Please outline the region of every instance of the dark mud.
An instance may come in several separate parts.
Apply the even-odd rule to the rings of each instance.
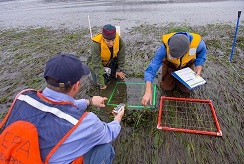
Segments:
[[[189,96],[193,98],[208,99],[213,101],[215,109],[223,135],[222,137],[218,137],[177,132],[161,131],[156,128],[157,120],[157,110],[143,110],[130,113],[126,113],[122,125],[122,130],[120,136],[112,143],[115,146],[116,156],[114,163],[155,163],[159,164],[164,163],[244,163],[244,98],[243,90],[244,78],[243,72],[244,70],[244,27],[240,24],[232,63],[229,62],[229,57],[233,41],[235,27],[227,24],[210,24],[203,26],[181,26],[173,23],[166,26],[145,24],[136,26],[129,28],[122,35],[127,47],[126,66],[129,79],[135,77],[142,80],[144,70],[157,49],[161,43],[161,36],[166,33],[176,31],[182,31],[196,32],[202,35],[204,41],[206,42],[208,50],[208,59],[202,73],[203,78],[207,80],[206,84],[194,90]],[[1,69],[0,74],[0,111],[3,113],[8,110],[16,94],[23,89],[30,88],[41,90],[45,88],[45,82],[43,78],[44,65],[50,57],[59,52],[76,53],[84,63],[89,55],[90,45],[90,40],[89,29],[83,28],[74,30],[66,29],[55,29],[43,27],[44,28],[21,28],[5,29],[0,31],[0,65]],[[91,85],[84,86],[78,98],[96,94],[109,94],[107,93],[101,93],[98,89]],[[100,112],[104,110],[92,108],[91,110],[98,114],[104,121],[109,121],[111,118],[108,112]],[[93,27],[94,33],[100,31],[100,27]],[[89,77],[84,80],[84,84],[90,84]],[[175,91],[174,96],[181,97],[181,93]],[[160,95],[166,94],[159,90]],[[155,82],[160,78],[160,72]]]

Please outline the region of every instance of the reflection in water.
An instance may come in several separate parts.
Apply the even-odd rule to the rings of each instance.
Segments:
[[[142,96],[144,95],[145,89],[145,84],[141,79],[136,81],[134,80],[136,79],[128,79],[125,81],[113,81],[108,85],[109,89],[104,90],[102,93],[108,95],[105,97],[109,96],[108,99],[107,105],[112,107],[116,106],[121,103],[122,103],[126,104],[126,108],[130,110],[135,109],[140,110],[144,108],[141,103]],[[152,106],[148,106],[147,108],[149,108],[154,109],[156,106],[156,98],[157,94],[156,89],[156,84],[153,84],[152,91],[153,99]]]
[[[119,105],[117,104],[123,103],[127,104],[128,107],[127,94],[127,86],[125,82],[117,82],[115,86],[114,87],[113,91],[110,96],[108,103],[110,105]]]
[[[128,108],[127,95],[127,86],[125,82],[117,82],[115,86],[114,84],[114,88],[111,94],[110,95],[109,99],[107,104],[112,106],[116,106],[121,103],[127,104],[126,105]]]

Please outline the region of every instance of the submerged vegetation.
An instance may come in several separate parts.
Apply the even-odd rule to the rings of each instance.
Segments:
[[[194,90],[189,96],[193,98],[209,99],[213,101],[214,106],[223,135],[222,137],[166,131],[161,131],[156,128],[157,120],[157,109],[153,110],[144,109],[133,111],[127,111],[123,119],[122,128],[120,135],[113,143],[116,152],[115,163],[153,163],[157,164],[164,163],[244,163],[244,96],[243,92],[244,76],[244,25],[239,27],[232,63],[228,61],[232,47],[235,27],[223,24],[211,24],[204,26],[178,26],[171,24],[165,27],[160,27],[156,25],[149,25],[145,24],[122,31],[122,36],[126,44],[127,50],[126,63],[127,73],[129,77],[143,77],[143,72],[161,43],[161,39],[162,35],[169,32],[180,31],[196,32],[200,34],[206,43],[208,49],[207,60],[202,74],[203,78],[207,80],[207,84]],[[52,56],[59,52],[68,53],[76,53],[84,63],[89,56],[91,39],[90,41],[89,29],[73,29],[75,30],[61,29],[56,30],[49,28],[41,28],[13,29],[0,29],[0,52],[1,50],[0,63],[0,92],[1,90],[0,102],[1,118],[4,117],[12,102],[17,93],[22,90],[27,88],[31,88],[39,90],[44,89],[45,83],[43,76],[44,67],[47,60]],[[93,86],[82,88],[86,91],[80,93],[78,97],[84,97],[87,93],[91,95],[100,94]],[[98,109],[88,109],[95,112],[107,121],[111,119],[109,114]],[[174,96],[181,97],[181,93],[175,91]],[[94,27],[94,32],[99,32],[99,28]],[[163,91],[158,90],[161,96],[165,94]]]

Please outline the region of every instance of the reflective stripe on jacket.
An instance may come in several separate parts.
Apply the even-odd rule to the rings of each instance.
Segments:
[[[109,49],[102,36],[102,34],[99,34],[95,36],[92,39],[92,40],[101,44],[101,52],[100,54],[102,61],[103,66],[106,66],[110,60],[111,54],[110,50]],[[113,58],[117,56],[117,54],[119,51],[119,35],[120,34],[116,33],[115,44],[114,42],[113,49]]]
[[[40,92],[32,90],[25,90],[19,94],[16,98],[7,115],[1,123],[0,126],[3,127],[3,130],[16,122],[21,120],[33,124],[37,130],[41,156],[42,160],[48,163],[49,159],[58,148],[65,140],[76,128],[87,114],[87,112],[80,110],[73,104],[70,102],[54,102],[43,96]],[[29,132],[30,138],[31,138],[33,134]],[[26,129],[26,133],[29,131]]]
[[[163,35],[162,40],[166,47],[167,55],[167,60],[173,64],[175,65],[175,67],[180,69],[181,68],[185,67],[188,62],[196,58],[196,51],[199,44],[201,40],[201,36],[197,34],[193,33],[189,33],[193,36],[193,38],[190,44],[189,48],[190,48],[188,52],[182,57],[178,59],[173,59],[170,54],[169,49],[168,40],[169,42],[170,37],[174,35],[176,33],[171,33],[169,34]]]

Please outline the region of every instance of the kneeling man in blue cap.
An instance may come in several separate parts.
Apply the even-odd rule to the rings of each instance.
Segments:
[[[102,122],[94,113],[85,111],[90,104],[97,107],[105,107],[104,102],[107,98],[106,97],[94,96],[89,99],[80,99],[76,100],[75,97],[79,92],[81,84],[81,79],[84,75],[88,75],[90,71],[87,65],[82,64],[77,56],[70,54],[58,54],[50,59],[46,64],[44,75],[48,86],[42,91],[38,91],[30,89],[23,91],[16,96],[15,100],[8,113],[0,125],[1,130],[0,141],[1,142],[0,149],[1,156],[4,161],[18,161],[17,163],[68,163],[74,162],[83,163],[112,163],[115,154],[114,149],[110,143],[117,137],[121,129],[120,123],[124,113],[124,107],[118,114],[114,114],[114,120],[109,123]]]

